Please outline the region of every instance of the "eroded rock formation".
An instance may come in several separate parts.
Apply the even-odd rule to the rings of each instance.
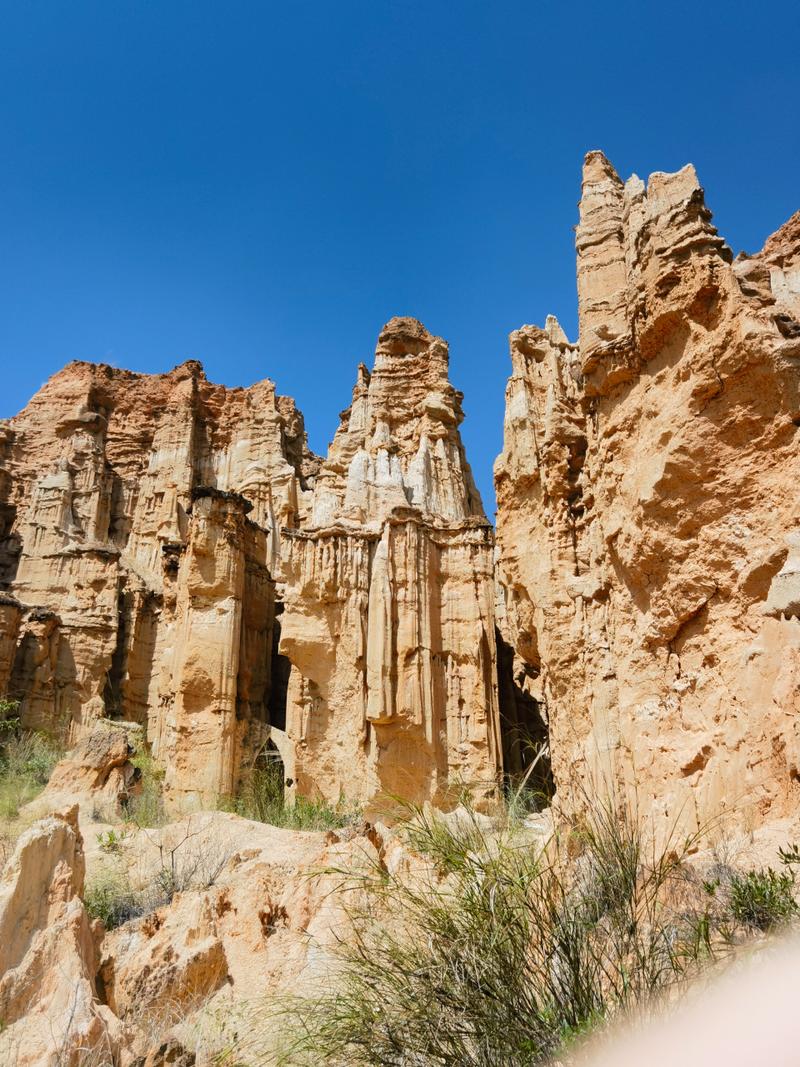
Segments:
[[[308,522],[285,537],[286,612],[281,621],[281,648],[292,662],[287,705],[287,731],[292,762],[289,772],[302,792],[319,791],[332,800],[341,792],[362,801],[385,792],[419,800],[441,797],[457,779],[482,791],[494,789],[501,760],[497,698],[492,529],[485,517],[460,441],[461,397],[448,381],[448,346],[411,318],[389,322],[379,337],[372,374],[360,365],[352,399],[315,481]]]
[[[268,727],[274,586],[269,567],[280,555],[280,526],[291,528],[302,519],[308,482],[318,463],[307,447],[302,419],[291,400],[277,396],[269,380],[247,389],[226,389],[208,383],[199,364],[190,361],[166,375],[139,375],[102,365],[73,363],[51,378],[20,415],[2,425],[0,539],[0,679],[11,698],[19,700],[22,723],[78,740],[100,718],[118,718],[144,724],[155,756],[168,767],[167,789],[171,799],[210,802],[234,787],[241,759],[257,750]]]
[[[116,1020],[108,1009],[97,1001],[95,983],[97,965],[95,937],[82,901],[85,869],[81,835],[77,824],[77,806],[38,822],[20,838],[0,882],[0,1015],[3,1021],[0,1043],[2,1062],[25,1067],[75,1067],[95,1056],[98,1063],[105,1053],[110,1060],[115,1041]]]
[[[373,374],[360,366],[353,398],[324,463],[308,451],[301,414],[266,381],[244,390],[213,386],[194,361],[161,376],[138,375],[101,365],[72,363],[48,382],[19,416],[3,424],[0,447],[0,691],[19,701],[23,725],[57,732],[74,742],[109,717],[142,724],[155,757],[166,767],[166,800],[176,808],[210,804],[236,790],[243,771],[267,745],[280,751],[290,788],[336,800],[342,794],[362,803],[385,791],[418,800],[440,797],[457,780],[484,792],[495,790],[500,770],[492,530],[483,513],[460,440],[461,398],[448,380],[448,346],[413,319],[394,319],[381,332]]]
[[[796,809],[800,777],[800,661],[798,519],[800,395],[800,215],[796,215],[755,255],[734,257],[713,226],[693,168],[622,182],[601,152],[586,156],[578,232],[579,342],[571,345],[553,318],[541,329],[527,325],[511,335],[512,374],[507,391],[504,450],[497,463],[498,537],[506,635],[522,661],[532,694],[546,707],[556,785],[565,805],[575,801],[579,784],[591,791],[606,782],[636,794],[640,808],[674,819],[687,812],[705,819],[728,807],[750,822]]]

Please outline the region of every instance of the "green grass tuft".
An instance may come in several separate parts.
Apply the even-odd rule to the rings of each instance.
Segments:
[[[409,846],[431,860],[425,872],[388,871],[379,864],[364,877],[345,876],[368,903],[352,912],[353,931],[339,945],[337,978],[325,994],[281,1005],[283,1034],[290,1033],[278,1062],[295,1065],[324,1063],[387,1067],[415,1064],[445,1067],[514,1067],[551,1062],[584,1035],[619,1013],[632,1011],[665,990],[679,988],[709,960],[730,951],[729,915],[722,923],[686,861],[697,839],[670,840],[659,845],[629,814],[597,804],[580,825],[554,837],[544,850],[512,818],[487,829],[487,821],[472,813],[454,819],[427,809],[414,809],[403,833]]]
[[[64,750],[59,743],[44,734],[21,729],[19,720],[5,718],[0,721],[0,819],[7,822],[17,818],[20,808],[32,800],[42,791]],[[3,702],[0,711],[13,706]]]
[[[145,908],[141,895],[134,892],[130,884],[125,870],[120,866],[108,866],[100,869],[87,884],[84,894],[84,904],[90,919],[100,919],[108,931],[144,913]]]
[[[733,873],[729,888],[729,906],[733,918],[743,925],[765,932],[786,924],[797,914],[798,907],[794,897],[795,878],[791,872],[777,872],[770,867],[741,873]]]
[[[341,828],[359,821],[359,811],[343,802],[333,806],[323,800],[298,797],[291,803],[287,803],[284,796],[283,769],[280,761],[269,761],[263,766],[255,766],[248,774],[236,798],[224,798],[219,805],[224,810],[231,811],[245,818],[288,829],[312,831],[323,831]]]
[[[164,826],[167,820],[163,802],[163,791],[164,769],[159,766],[148,751],[143,748],[134,754],[130,762],[141,772],[138,789],[125,803],[125,817],[139,828],[155,828]]]

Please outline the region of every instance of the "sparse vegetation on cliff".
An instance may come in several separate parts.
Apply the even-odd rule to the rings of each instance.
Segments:
[[[477,815],[454,823],[433,812],[418,810],[405,832],[408,843],[431,862],[424,871],[393,873],[377,867],[358,883],[370,903],[354,915],[354,935],[339,946],[339,982],[323,997],[293,1001],[287,1009],[295,1034],[278,1061],[286,1065],[321,1063],[398,1067],[411,1063],[452,1067],[515,1067],[546,1062],[619,1013],[641,1010],[664,991],[675,991],[712,962],[725,956],[753,923],[738,890],[715,898],[687,860],[699,844],[699,835],[655,844],[650,833],[629,816],[596,804],[584,822],[554,836],[544,848],[512,824],[499,834],[487,830]],[[766,904],[776,921],[794,913],[780,889],[781,909]],[[740,876],[752,903],[752,878]]]
[[[22,729],[18,718],[12,717],[18,708],[15,703],[3,700],[0,704],[0,820],[6,822],[17,818],[20,808],[31,800],[44,788],[62,752],[60,745],[53,739],[41,733]]]
[[[136,865],[127,850],[136,848],[136,835],[111,830],[98,835],[98,842],[106,860],[88,880],[84,894],[84,903],[91,918],[101,918],[107,929],[112,929],[132,919],[152,912],[171,903],[177,894],[192,890],[208,888],[215,883],[229,856],[228,851],[221,847],[211,848],[199,839],[201,832],[190,817],[187,822],[149,831],[141,826],[140,831],[149,847],[146,851],[158,857],[154,864],[139,856]]]
[[[285,797],[282,763],[267,761],[263,766],[255,765],[247,775],[237,796],[233,798],[223,798],[220,804],[222,810],[231,811],[245,818],[292,830],[318,831],[341,828],[358,820],[359,812],[355,807],[342,801],[333,806],[324,800],[298,796],[288,803]]]
[[[151,828],[164,825],[166,819],[163,801],[163,792],[164,768],[159,766],[148,751],[143,748],[134,754],[130,762],[138,769],[140,775],[138,792],[127,800],[125,807],[126,817],[140,828]]]

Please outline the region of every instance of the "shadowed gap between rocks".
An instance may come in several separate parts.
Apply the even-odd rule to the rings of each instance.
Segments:
[[[512,789],[524,782],[526,790],[539,795],[543,804],[549,803],[555,792],[551,766],[548,725],[544,705],[527,691],[525,684],[527,678],[536,676],[537,667],[526,663],[516,655],[513,647],[503,640],[500,632],[496,630],[499,709],[505,784]]]

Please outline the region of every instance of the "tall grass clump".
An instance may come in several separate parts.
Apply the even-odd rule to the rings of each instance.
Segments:
[[[0,819],[7,821],[17,818],[20,808],[38,795],[47,783],[54,767],[61,757],[63,749],[57,741],[41,733],[21,729],[19,718],[7,718],[7,714],[16,710],[16,704],[0,700]]]
[[[289,1016],[291,1035],[277,1061],[284,1064],[362,1065],[372,1067],[516,1067],[547,1062],[561,1053],[576,1037],[684,982],[704,962],[727,949],[731,931],[714,917],[700,883],[689,874],[685,861],[696,839],[671,840],[660,845],[630,816],[600,804],[578,825],[543,846],[510,821],[498,834],[476,815],[457,821],[428,810],[416,810],[405,832],[407,842],[427,859],[415,873],[392,873],[379,865],[353,883],[367,903],[352,910],[352,933],[339,944],[337,974],[329,992],[280,1007]]]
[[[342,801],[333,806],[321,799],[310,799],[299,795],[288,804],[284,795],[284,779],[283,764],[278,760],[269,759],[255,764],[248,772],[237,795],[232,798],[224,798],[219,806],[224,810],[232,811],[245,818],[292,830],[322,831],[341,828],[357,821],[359,816],[356,809]]]
[[[86,884],[84,895],[84,904],[90,918],[101,920],[108,931],[142,914],[147,910],[142,899],[142,895],[133,889],[126,870],[120,865],[101,867]]]
[[[130,796],[125,804],[125,817],[140,828],[154,828],[163,826],[167,822],[163,801],[163,789],[164,769],[159,766],[148,751],[143,748],[133,755],[130,762],[139,770],[139,781],[137,791]]]

